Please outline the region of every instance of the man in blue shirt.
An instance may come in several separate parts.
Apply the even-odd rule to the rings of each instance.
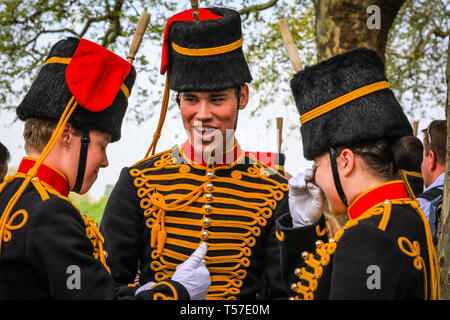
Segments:
[[[423,194],[417,196],[420,206],[427,217],[433,237],[436,237],[437,222],[435,200],[443,202],[442,201],[442,194],[445,172],[446,148],[446,124],[445,120],[433,120],[427,128],[428,129],[423,130],[424,136],[423,143],[424,147],[423,152],[423,159],[421,167],[421,170],[424,182],[426,188]]]

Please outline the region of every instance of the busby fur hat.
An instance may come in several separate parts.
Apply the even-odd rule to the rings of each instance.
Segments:
[[[403,136],[412,135],[412,128],[398,101],[388,86],[383,63],[375,51],[364,48],[360,48],[336,56],[312,66],[307,67],[292,78],[290,84],[302,124],[301,129],[304,158],[311,160],[328,151],[330,147],[350,146],[383,139],[391,141]]]
[[[47,62],[41,69],[27,94],[17,109],[19,119],[24,120],[31,118],[35,118],[58,122],[68,103],[75,94],[69,89],[66,71],[69,67],[69,63],[48,63],[51,57],[66,58],[72,58],[79,47],[81,40],[93,46],[99,46],[83,39],[67,38],[56,43],[52,48],[46,60]],[[121,72],[120,77],[124,78],[121,90],[110,93],[111,104],[99,112],[93,112],[78,102],[82,107],[77,107],[68,121],[75,127],[82,130],[97,130],[111,134],[113,142],[120,139],[122,122],[128,105],[127,99],[134,84],[136,73],[134,68],[130,65],[127,70],[126,61],[116,56],[117,61],[124,64],[125,68],[110,68],[104,70],[98,69],[96,77],[102,78],[107,73]],[[89,75],[96,66],[101,64],[95,59],[105,59],[101,55],[107,53],[109,57],[115,55],[103,48],[98,51],[100,56],[96,56],[96,53],[88,52],[92,57],[93,65],[82,68],[77,67],[79,75],[71,82],[82,82],[84,76]],[[108,81],[105,81],[104,94],[109,90]],[[88,93],[90,89],[88,85],[86,89]],[[75,86],[83,85],[79,83]]]
[[[163,55],[161,72],[163,75],[167,67],[170,74],[170,88],[178,92],[195,91],[219,91],[229,88],[238,87],[250,82],[252,78],[242,49],[242,41],[241,18],[237,11],[225,8],[210,8],[208,9],[199,9],[199,19],[196,23],[192,17],[192,9],[182,12],[172,17],[167,23],[165,39],[163,46]]]

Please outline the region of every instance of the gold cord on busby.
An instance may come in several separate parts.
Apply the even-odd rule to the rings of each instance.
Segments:
[[[161,68],[160,72],[163,76],[167,72],[163,99],[159,121],[150,146],[147,151],[145,157],[155,154],[157,141],[160,137],[167,112],[170,90],[179,92],[200,91],[219,91],[231,88],[239,87],[252,80],[250,72],[242,50],[242,34],[240,14],[234,10],[225,8],[199,8],[198,1],[191,1],[192,9],[175,14],[166,23],[163,42]],[[224,28],[228,31],[223,32]]]

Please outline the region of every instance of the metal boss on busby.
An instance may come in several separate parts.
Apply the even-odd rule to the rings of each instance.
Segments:
[[[80,107],[75,109],[68,122],[80,130],[97,130],[111,134],[113,142],[120,139],[122,122],[128,105],[128,99],[136,77],[136,73],[132,65],[122,58],[94,43],[85,39],[69,38],[57,42],[52,48],[43,66],[25,97],[17,109],[19,119],[24,120],[31,118],[59,121],[66,107],[73,96]]]
[[[384,66],[382,61],[375,51],[364,48],[359,48],[336,56],[312,66],[306,67],[302,71],[295,74],[290,83],[296,105],[300,115],[304,157],[309,160],[329,151],[330,147],[349,146],[382,139],[393,141],[401,137],[413,134],[412,128],[399,103],[390,89],[384,71]]]

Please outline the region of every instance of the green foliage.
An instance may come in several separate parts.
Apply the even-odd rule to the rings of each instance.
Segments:
[[[106,185],[104,195],[100,199],[96,200],[92,198],[89,194],[81,195],[70,193],[69,198],[75,205],[80,211],[80,213],[92,218],[99,225],[101,221],[106,204],[113,187],[112,185]]]
[[[41,67],[50,48],[56,41],[68,36],[84,37],[107,47],[123,57],[127,56],[128,50],[140,13],[145,10],[151,13],[152,17],[134,65],[138,74],[126,119],[140,123],[158,114],[164,87],[164,77],[159,74],[162,39],[166,21],[174,12],[188,8],[190,1],[184,1],[156,0],[107,0],[103,1],[83,0],[3,0],[0,5],[0,110],[14,109],[21,100]],[[242,12],[244,39],[244,47],[254,80],[251,86],[253,99],[258,99],[250,113],[254,116],[260,116],[268,105],[277,103],[282,108],[294,108],[288,83],[293,74],[276,21],[287,18],[304,66],[316,62],[315,18],[313,0],[235,0],[231,1],[207,0],[200,2],[201,7],[216,6],[232,7]],[[410,115],[418,110],[423,113],[431,106],[443,106],[446,91],[445,80],[446,48],[449,32],[448,18],[450,14],[449,4],[443,1],[408,0],[401,9],[391,29],[386,54],[387,73],[392,87]],[[175,107],[174,99],[170,99],[169,109]]]
[[[447,45],[449,40],[450,28],[449,22],[450,14],[450,3],[439,0],[435,1],[417,0],[407,0],[401,9],[390,31],[386,52],[386,68],[390,86],[398,96],[409,115],[416,119],[426,117],[426,113],[435,108],[445,108],[445,104],[447,92],[445,76],[445,70],[447,62]]]
[[[104,209],[106,205],[108,198],[103,196],[97,201],[93,201],[90,199],[84,199],[78,202],[73,200],[72,200],[82,214],[84,214],[89,217],[93,218],[94,221],[98,224],[100,224],[101,219],[103,215]]]

